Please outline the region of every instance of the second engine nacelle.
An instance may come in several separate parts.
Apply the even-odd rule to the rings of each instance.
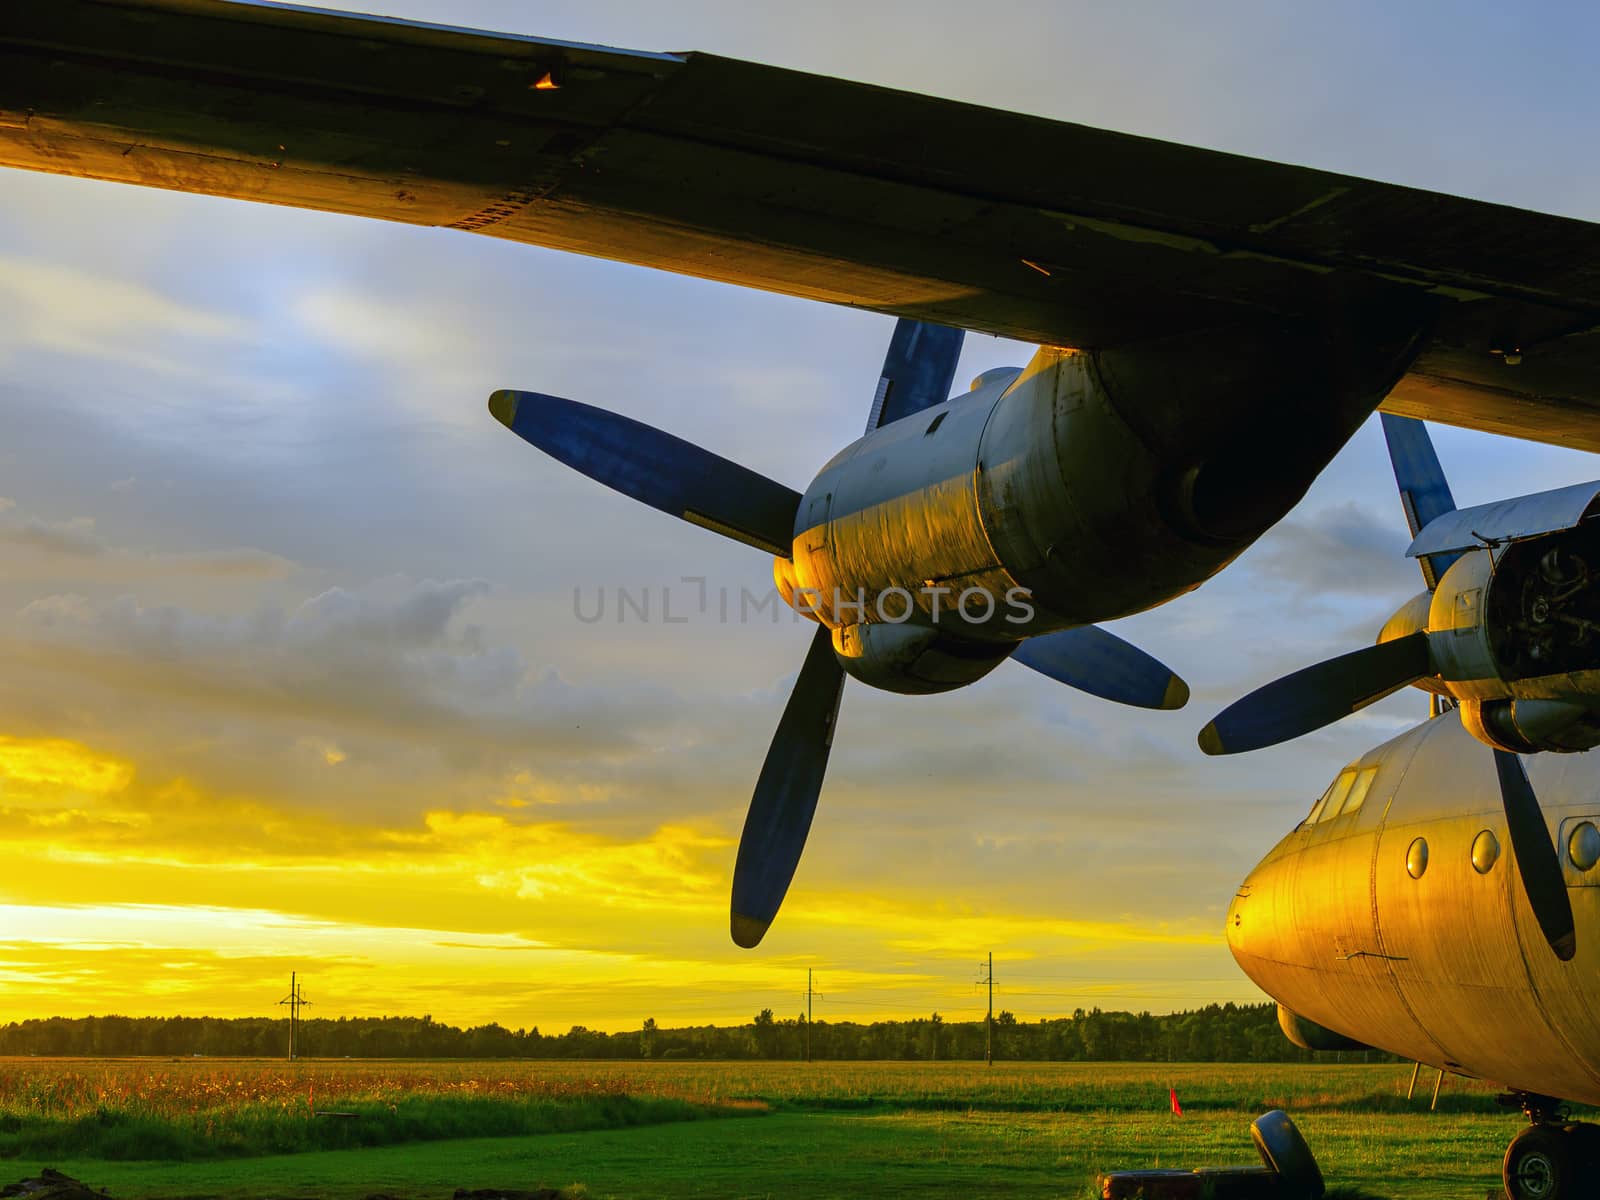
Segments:
[[[1486,744],[1514,752],[1578,752],[1600,745],[1600,565],[1600,523],[1586,521],[1572,528],[1461,552],[1440,579],[1434,592],[1417,595],[1390,618],[1379,638],[1381,643],[1425,630],[1435,677],[1419,681],[1419,687],[1456,699],[1466,728]]]

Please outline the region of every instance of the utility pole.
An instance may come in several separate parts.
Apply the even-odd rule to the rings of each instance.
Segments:
[[[286,1005],[289,1009],[288,1059],[293,1062],[296,1057],[297,1030],[300,1010],[311,1002],[304,998],[297,981],[297,972],[291,972],[291,988],[288,996],[279,1001],[279,1005]]]
[[[988,1009],[986,1027],[986,1064],[992,1068],[993,1063],[993,985],[994,981],[993,970],[993,955],[991,950],[988,955],[986,975],[980,982],[985,983],[988,989]]]
[[[813,998],[825,998],[814,991],[812,983],[812,968],[807,969],[806,1009],[805,1061],[810,1062],[812,1058],[812,1041],[811,1028],[813,1020],[812,1013],[812,1004]]]

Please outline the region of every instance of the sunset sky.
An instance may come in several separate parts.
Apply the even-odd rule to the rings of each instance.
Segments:
[[[1223,703],[1290,668],[1364,644],[1419,584],[1375,421],[1361,432],[1287,521],[1198,594],[1115,626],[1189,679],[1195,699],[1178,714],[1120,710],[1009,664],[975,687],[939,698],[898,698],[851,685],[810,845],[782,914],[758,952],[737,951],[726,930],[732,860],[749,793],[809,637],[809,626],[699,612],[698,589],[770,589],[770,559],[633,503],[542,457],[491,419],[484,402],[500,386],[545,391],[621,410],[801,488],[864,421],[892,320],[458,233],[14,172],[0,180],[0,1019],[103,1012],[267,1015],[297,969],[319,1016],[414,1013],[545,1029],[743,1021],[763,1006],[794,1014],[813,966],[826,1019],[981,1015],[978,962],[994,950],[998,1004],[1030,1020],[1087,1006],[1160,1010],[1259,996],[1229,958],[1219,924],[1236,884],[1350,757],[1427,714],[1421,693],[1405,693],[1322,735],[1238,761],[1205,760],[1193,736]],[[1552,5],[1536,20],[1492,4],[1082,4],[876,3],[349,1],[349,8],[631,48],[716,52],[1600,221],[1600,80],[1591,69],[1600,16]],[[1590,455],[1438,428],[1440,455],[1463,505],[1596,476]],[[1025,360],[1031,348],[972,334],[958,378]],[[652,594],[651,621],[616,621],[617,588]],[[614,598],[602,623],[575,618],[574,591]],[[662,589],[687,623],[661,622]]]

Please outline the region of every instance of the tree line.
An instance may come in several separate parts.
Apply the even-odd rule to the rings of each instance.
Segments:
[[[946,1021],[936,1012],[925,1018],[862,1023],[777,1017],[766,1008],[746,1025],[663,1028],[652,1018],[633,1031],[604,1032],[575,1025],[563,1034],[544,1034],[536,1027],[510,1030],[497,1023],[462,1028],[424,1017],[301,1018],[296,1035],[298,1054],[305,1057],[399,1058],[776,1059],[812,1058],[835,1060],[983,1060],[990,1035],[987,1021]],[[1005,1010],[995,1016],[992,1033],[994,1057],[1001,1060],[1294,1062],[1325,1058],[1292,1045],[1280,1032],[1273,1004],[1241,1005],[1230,1003],[1164,1015],[1079,1009],[1070,1016],[1021,1022]],[[280,1018],[152,1017],[96,1016],[23,1020],[0,1026],[0,1054],[54,1056],[282,1056],[287,1052],[288,1021]]]

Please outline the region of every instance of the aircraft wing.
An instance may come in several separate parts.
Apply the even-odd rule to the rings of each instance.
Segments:
[[[1600,451],[1600,225],[702,54],[649,54],[259,3],[212,0],[10,0],[0,7],[0,164],[458,229],[1036,342],[1100,349],[1168,331],[1220,327],[1240,316],[1315,314],[1342,281],[1431,292],[1442,301],[1429,345],[1383,406],[1397,413]]]

